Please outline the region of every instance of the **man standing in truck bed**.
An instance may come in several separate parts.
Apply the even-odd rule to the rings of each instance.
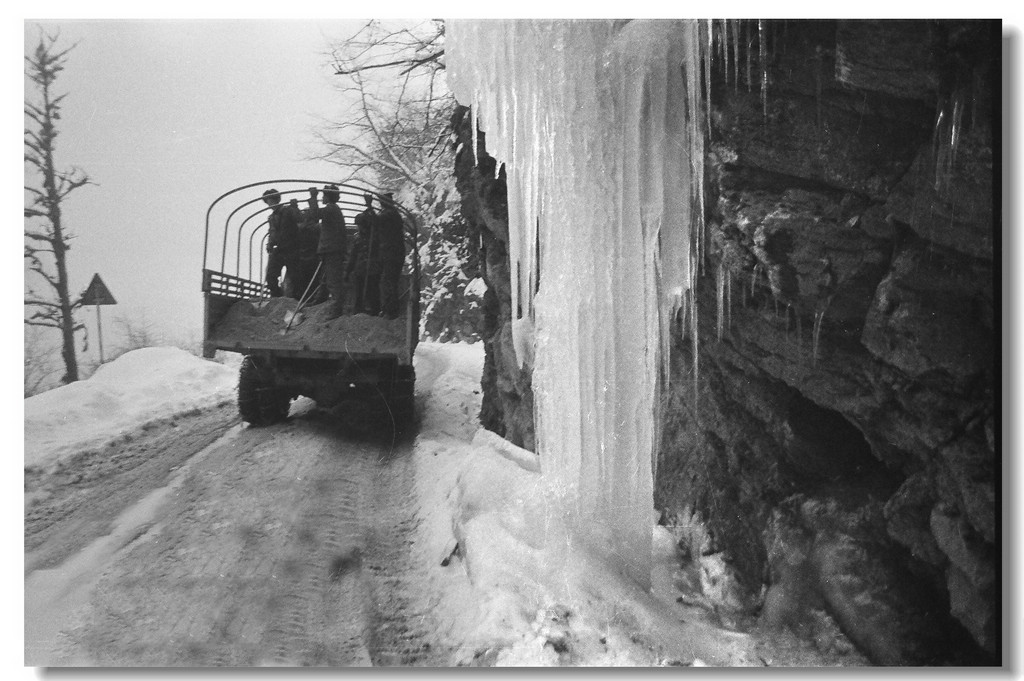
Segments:
[[[333,302],[327,318],[334,318],[344,314],[344,284],[346,251],[345,247],[346,231],[344,216],[338,204],[340,192],[336,185],[326,185],[323,189],[323,207],[316,208],[317,189],[310,188],[310,211],[314,210],[320,226],[320,236],[317,251],[322,263],[322,280]]]
[[[380,266],[378,238],[376,232],[377,215],[372,206],[372,194],[364,193],[365,210],[354,217],[357,231],[347,267],[347,276],[355,293],[354,313],[364,313],[374,316],[380,313]]]
[[[398,287],[405,256],[404,229],[402,218],[395,207],[392,193],[386,193],[382,202],[382,209],[377,217],[375,231],[379,241],[379,256],[381,265],[380,286],[380,299],[382,315],[390,319],[396,318],[399,312]]]
[[[320,273],[317,268],[319,257],[317,253],[319,242],[319,225],[317,215],[318,211],[315,198],[311,196],[307,201],[308,209],[299,211],[300,217],[298,228],[296,266],[297,276],[291,279],[294,293],[293,297],[301,299],[304,295],[308,296],[306,305],[314,305],[325,301],[327,297],[324,287],[319,285],[321,278]],[[298,204],[294,198],[291,203]]]
[[[279,280],[283,268],[287,270],[287,275],[290,279],[295,273],[296,263],[297,233],[299,217],[298,213],[289,204],[281,205],[281,194],[275,189],[268,189],[262,194],[262,199],[271,209],[268,222],[267,250],[268,254],[265,280],[271,297],[281,297],[283,293]]]

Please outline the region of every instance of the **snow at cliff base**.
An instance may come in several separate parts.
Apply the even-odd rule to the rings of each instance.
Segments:
[[[750,637],[695,621],[681,621],[682,606],[676,602],[679,564],[674,536],[667,529],[656,525],[652,507],[649,525],[653,544],[651,590],[644,589],[599,547],[580,545],[558,511],[561,502],[541,477],[539,457],[478,426],[483,348],[479,345],[423,343],[416,352],[423,365],[445,368],[434,380],[414,449],[419,530],[413,549],[428,568],[429,582],[423,585],[424,597],[436,605],[433,612],[447,625],[443,638],[465,642],[455,663],[503,666],[654,666],[671,664],[744,666],[752,663]]]

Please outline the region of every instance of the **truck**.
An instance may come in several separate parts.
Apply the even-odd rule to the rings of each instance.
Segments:
[[[376,189],[358,183],[289,179],[260,181],[234,188],[217,197],[207,210],[201,287],[204,295],[203,356],[212,359],[218,350],[242,354],[238,383],[238,408],[242,419],[253,426],[267,426],[287,419],[291,401],[301,395],[313,399],[318,407],[337,415],[346,428],[364,432],[377,425],[389,425],[399,432],[408,429],[415,416],[413,357],[419,336],[419,261],[417,247],[418,221],[412,213]],[[402,217],[406,256],[399,284],[399,313],[397,319],[351,313],[351,285],[346,286],[345,314],[334,318],[329,312],[332,303],[313,304],[316,279],[305,292],[285,291],[285,296],[272,298],[263,276],[270,208],[261,200],[264,189],[275,188],[285,202],[305,202],[310,187],[337,185],[351,250],[355,215],[365,209],[364,195],[372,196],[375,209],[389,203]]]

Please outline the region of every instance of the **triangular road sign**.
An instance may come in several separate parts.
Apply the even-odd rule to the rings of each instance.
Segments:
[[[82,295],[82,302],[86,305],[109,305],[118,304],[100,277],[97,272],[94,276],[89,286]]]

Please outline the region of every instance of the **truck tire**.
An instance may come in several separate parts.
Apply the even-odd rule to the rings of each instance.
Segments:
[[[290,404],[290,397],[288,393],[274,384],[271,374],[258,359],[246,355],[241,364],[238,387],[238,400],[239,412],[242,419],[254,426],[265,426],[280,422],[287,418]]]
[[[388,405],[397,428],[401,431],[407,430],[413,422],[415,413],[415,372],[413,366],[397,366],[388,401]]]

